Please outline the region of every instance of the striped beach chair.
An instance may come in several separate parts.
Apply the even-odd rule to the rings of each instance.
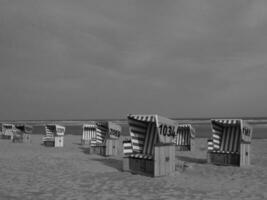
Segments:
[[[160,176],[168,174],[175,170],[175,147],[173,143],[177,126],[175,121],[169,119],[158,115],[129,115],[128,118],[129,128],[131,140],[124,143],[124,150],[127,154],[123,161],[123,167],[124,171],[128,171],[140,173],[144,173],[149,174],[153,176]]]
[[[188,151],[192,150],[192,148],[194,144],[195,134],[195,130],[192,126],[191,124],[179,124],[177,130],[177,132],[175,137],[174,142],[177,146],[176,147],[177,150],[182,151]]]
[[[240,119],[212,119],[211,122],[212,133],[212,137],[208,141],[208,162],[215,164],[224,165],[245,166],[250,164],[250,147],[252,136],[252,128],[246,123]]]
[[[33,130],[33,127],[29,125],[23,124],[16,124],[15,127],[13,139],[12,141],[15,142],[30,142],[30,138]]]
[[[15,125],[14,124],[2,123],[0,124],[1,126],[1,138],[3,139],[7,139],[12,140],[13,138],[14,133],[15,129]]]
[[[105,156],[118,155],[119,139],[121,132],[121,126],[118,125],[112,122],[108,121],[109,122],[94,122],[89,125],[87,125],[88,129],[88,139],[90,140],[89,144],[91,148],[90,152],[93,153]]]
[[[96,145],[96,123],[94,122],[90,122],[86,124],[83,124],[82,130],[82,134],[81,143],[84,144],[89,144]]]
[[[64,141],[65,127],[57,124],[47,124],[49,125],[45,125],[45,135],[42,140],[44,145],[47,146],[59,147],[63,147],[64,145]]]

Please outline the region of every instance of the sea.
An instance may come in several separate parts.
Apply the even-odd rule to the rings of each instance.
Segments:
[[[29,124],[33,126],[33,134],[45,134],[45,127],[44,129],[45,124],[57,124],[62,125],[66,127],[66,135],[82,135],[82,125],[86,123],[90,123],[92,121],[111,121],[118,124],[122,126],[122,136],[129,136],[129,127],[126,119],[92,119],[90,120],[30,120],[2,121],[2,123],[20,123]],[[205,118],[205,119],[199,118],[201,119],[174,119],[180,124],[191,124],[196,131],[195,136],[202,138],[207,138],[212,135],[210,123],[210,119]],[[267,139],[267,118],[241,118],[247,123],[252,126],[253,130],[253,138],[258,139]]]

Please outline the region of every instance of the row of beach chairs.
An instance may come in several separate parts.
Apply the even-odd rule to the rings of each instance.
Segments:
[[[128,119],[130,139],[123,141],[123,151],[124,155],[123,162],[123,170],[126,171],[149,174],[153,176],[163,176],[175,171],[175,151],[192,151],[195,145],[195,129],[189,124],[179,124],[175,121],[158,115],[128,115]],[[246,166],[250,164],[250,145],[252,137],[252,127],[240,119],[211,119],[212,136],[207,140],[207,159],[208,163],[223,165]],[[114,156],[118,155],[118,150],[120,145],[119,140],[122,130],[121,126],[112,122],[89,122],[83,125],[83,131],[81,139],[81,144],[89,148],[90,153],[99,154],[105,156]],[[43,138],[43,144],[47,146],[63,147],[64,143],[64,139],[65,127],[55,124],[45,125],[45,130],[46,134]],[[2,138],[11,138],[14,142],[14,138],[22,138],[17,140],[21,142],[27,134],[29,136],[32,130],[32,127],[25,125],[1,124],[1,131]],[[24,135],[21,137],[18,135]]]
[[[153,176],[163,176],[175,171],[175,150],[182,151],[190,151],[194,145],[195,131],[191,125],[178,125],[175,121],[156,115],[129,115],[128,118],[131,139],[123,142],[124,152],[125,156],[123,160],[123,170],[128,171],[149,174]],[[221,165],[244,166],[250,165],[250,147],[252,136],[252,127],[240,119],[211,119],[212,136],[208,141],[207,162],[209,163]]]
[[[33,128],[31,127],[33,126],[22,124],[10,124],[0,123],[0,135],[1,139],[9,139],[13,141],[14,142],[20,142],[18,143],[26,142],[30,142],[30,137],[32,133]]]

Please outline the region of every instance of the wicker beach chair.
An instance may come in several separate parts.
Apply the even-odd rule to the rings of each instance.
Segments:
[[[192,126],[191,124],[179,124],[177,130],[177,132],[175,137],[174,142],[176,145],[176,149],[179,151],[191,151],[193,148],[195,144],[194,140],[195,138],[195,130]]]
[[[158,115],[129,115],[128,118],[129,127],[131,139],[131,148],[129,142],[125,143],[125,147],[127,146],[133,152],[128,154],[124,157],[123,162],[123,171],[130,171],[134,173],[142,173],[154,176],[163,176],[175,171],[175,147],[173,141],[175,134],[177,126],[175,121],[169,119]]]
[[[213,164],[224,165],[245,166],[250,165],[250,147],[252,136],[252,128],[246,123],[240,119],[212,119],[211,122],[212,134],[212,138],[208,140],[208,162]]]

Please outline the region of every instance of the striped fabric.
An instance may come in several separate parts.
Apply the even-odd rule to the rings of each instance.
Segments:
[[[2,134],[6,136],[12,136],[13,134],[14,129],[15,131],[15,126],[12,124],[2,124]]]
[[[156,116],[154,115],[133,115],[131,114],[127,117],[138,121],[147,122],[156,122]]]
[[[143,154],[145,154],[152,155],[153,153],[153,148],[154,146],[158,141],[157,128],[155,123],[149,123],[148,126],[146,133],[145,141],[144,143]]]
[[[97,140],[98,139],[95,138],[91,139],[90,144],[90,146],[96,146],[97,144]]]
[[[127,140],[129,141],[123,141],[123,154],[126,155],[132,154],[133,152],[131,140]]]
[[[97,127],[96,130],[96,134],[97,144],[103,144],[105,143],[108,131],[108,123],[106,122],[98,122],[96,123]]]
[[[48,136],[44,136],[42,139],[42,142],[53,141],[56,139],[53,137]]]
[[[212,134],[213,150],[216,151],[220,152],[239,153],[240,151],[241,129],[241,120],[226,120],[220,119],[222,120],[211,120],[211,123],[213,135]]]
[[[130,157],[134,158],[145,159],[152,160],[153,158],[153,156],[152,155],[142,154],[131,154]]]
[[[30,134],[31,134],[33,129],[32,126],[24,124],[16,124],[15,127],[16,131],[18,132],[18,131],[23,133]]]
[[[63,136],[65,132],[65,127],[60,125],[54,124],[49,124],[45,126],[45,132],[47,137]]]
[[[153,153],[153,148],[155,144],[158,140],[157,130],[155,116],[153,115],[129,115],[128,118],[129,127],[133,151],[135,153],[145,154],[152,155]]]
[[[84,140],[88,140],[92,141],[90,142],[91,146],[95,146],[98,144],[104,144],[105,142],[108,130],[108,123],[106,122],[93,122],[90,124],[84,124],[83,127],[83,134],[82,139]]]
[[[94,124],[93,122],[90,124],[84,124],[83,127],[82,139],[85,140],[91,140],[95,138],[96,138],[96,124]]]
[[[213,151],[214,147],[213,149],[213,140],[212,139],[208,139],[207,143],[208,141],[208,151]]]
[[[194,136],[193,131],[194,133],[194,130],[190,124],[180,124],[182,125],[178,125],[177,131],[176,135],[175,140],[176,145],[190,145],[191,143],[191,138],[195,137]]]
[[[56,126],[54,125],[46,125],[45,127],[45,131],[46,137],[54,137],[56,133]]]

